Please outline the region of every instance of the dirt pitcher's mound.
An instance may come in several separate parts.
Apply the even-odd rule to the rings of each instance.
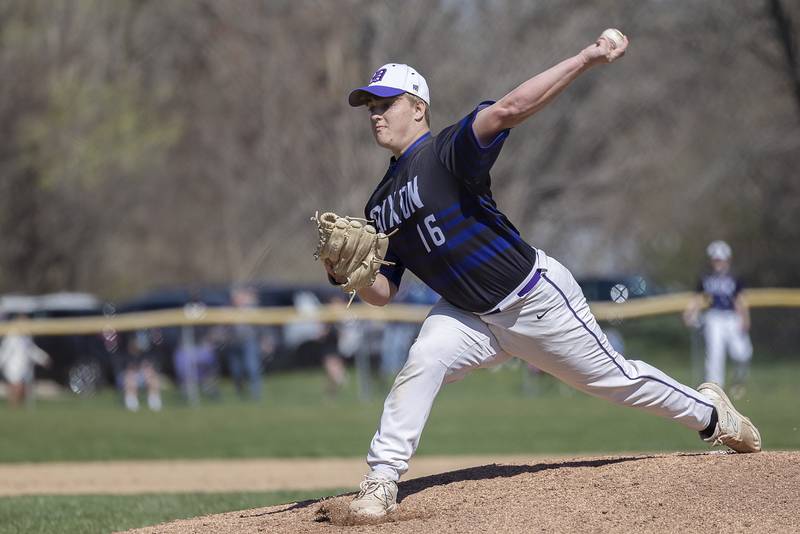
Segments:
[[[399,485],[399,508],[380,523],[360,524],[346,513],[352,494],[317,500],[178,521],[135,531],[143,533],[206,533],[297,532],[301,533],[372,532],[414,533],[427,532],[678,532],[796,532],[800,524],[800,452],[773,452],[744,455],[712,453],[588,458],[537,462],[526,465],[488,465],[410,480]]]

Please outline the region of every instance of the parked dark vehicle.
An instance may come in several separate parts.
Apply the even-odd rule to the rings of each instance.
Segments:
[[[107,334],[98,333],[92,334],[40,335],[34,336],[34,342],[51,357],[51,366],[36,369],[36,377],[52,380],[78,394],[91,394],[105,384],[114,382],[115,371],[109,351],[109,340]],[[34,320],[39,319],[89,317],[98,317],[103,315],[102,304],[95,296],[84,293],[58,293],[40,296],[24,296],[12,295],[1,298],[0,310],[5,317],[23,314]]]
[[[119,313],[150,311],[168,309],[177,309],[182,308],[188,304],[198,303],[213,307],[226,306],[230,304],[229,290],[224,287],[217,287],[181,288],[167,288],[154,290],[138,297],[120,303],[115,310]]]

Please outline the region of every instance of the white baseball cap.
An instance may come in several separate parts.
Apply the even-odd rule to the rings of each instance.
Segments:
[[[420,98],[430,107],[430,98],[428,86],[425,78],[409,65],[394,63],[390,63],[382,66],[374,72],[368,85],[353,90],[349,96],[349,104],[354,107],[365,105],[367,99],[373,96],[381,98],[395,97],[407,92]]]
[[[725,261],[729,260],[732,254],[731,248],[725,241],[719,240],[715,240],[708,245],[706,251],[710,259],[715,260],[721,260]]]

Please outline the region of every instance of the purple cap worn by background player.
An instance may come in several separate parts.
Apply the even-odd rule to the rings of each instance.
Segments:
[[[407,92],[420,98],[430,107],[430,97],[427,83],[423,76],[410,66],[405,64],[390,63],[382,66],[373,74],[368,85],[353,90],[349,96],[349,104],[354,107],[363,106],[370,97],[386,98],[398,96]]]

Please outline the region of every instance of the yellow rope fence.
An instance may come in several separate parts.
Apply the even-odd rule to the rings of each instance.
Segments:
[[[342,305],[322,306],[313,314],[299,313],[292,307],[255,308],[249,309],[222,307],[209,308],[202,305],[189,305],[181,309],[174,309],[100,316],[72,318],[22,320],[0,323],[0,336],[12,331],[37,335],[55,335],[97,333],[113,331],[127,331],[170,326],[238,324],[278,325],[287,323],[309,321],[336,322],[347,319],[354,319],[419,323],[423,321],[431,306],[393,304],[382,308],[363,304],[355,304],[346,310]],[[597,320],[628,319],[677,313],[684,310],[695,293],[685,292],[629,300],[621,303],[607,302],[591,303],[591,308]],[[749,289],[743,294],[750,307],[800,307],[800,289],[772,288]]]

